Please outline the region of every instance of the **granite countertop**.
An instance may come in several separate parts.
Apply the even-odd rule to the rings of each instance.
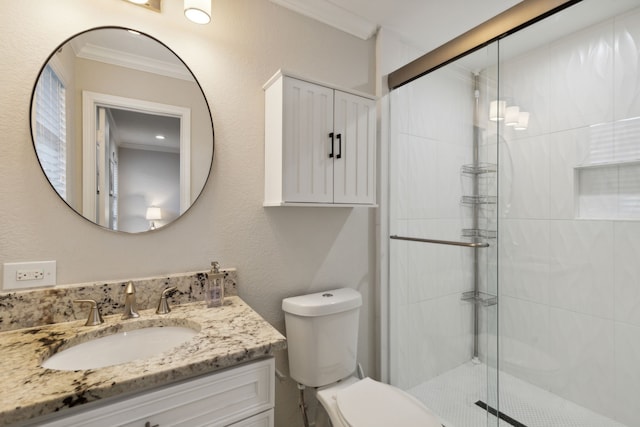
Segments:
[[[0,367],[3,377],[0,393],[0,426],[24,423],[31,419],[97,400],[145,390],[272,355],[277,351],[286,348],[286,339],[237,296],[226,297],[224,307],[209,308],[202,302],[174,306],[168,315],[156,315],[154,309],[141,311],[138,319],[121,320],[120,315],[104,316],[104,324],[97,326],[84,326],[84,320],[20,329],[0,333]],[[61,371],[42,368],[39,364],[57,350],[95,338],[148,326],[186,326],[200,330],[192,339],[177,347],[151,358],[98,369],[74,371]]]

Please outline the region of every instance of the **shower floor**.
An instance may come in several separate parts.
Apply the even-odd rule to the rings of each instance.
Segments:
[[[518,422],[499,421],[498,427],[627,427],[627,426],[598,414],[503,372],[500,372],[500,411]],[[486,388],[487,366],[481,363],[468,362],[431,380],[412,388],[407,391],[423,402],[435,413],[441,417],[446,427],[476,427],[495,426],[496,416],[490,415],[475,404],[479,399],[492,406],[492,402],[486,402],[487,393]],[[487,415],[491,420],[487,424]]]

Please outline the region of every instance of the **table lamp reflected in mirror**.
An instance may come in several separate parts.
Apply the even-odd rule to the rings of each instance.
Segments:
[[[154,220],[155,221],[162,219],[161,213],[161,209],[159,207],[151,206],[147,208],[146,213],[146,220],[150,221],[150,230],[155,230],[156,228]]]

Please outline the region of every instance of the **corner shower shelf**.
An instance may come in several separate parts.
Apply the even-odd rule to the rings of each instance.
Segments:
[[[466,301],[471,301],[477,304],[481,304],[486,307],[496,305],[497,303],[497,296],[482,292],[469,291],[462,294],[461,300]]]
[[[477,164],[469,164],[461,166],[461,172],[465,174],[477,175],[489,173],[493,173],[497,172],[497,165],[489,163],[479,163]]]
[[[495,239],[497,236],[497,231],[493,230],[481,229],[462,229],[462,237],[480,238],[485,239]]]
[[[497,196],[479,195],[474,196],[462,196],[461,201],[463,204],[472,205],[477,205],[496,204],[497,200]]]

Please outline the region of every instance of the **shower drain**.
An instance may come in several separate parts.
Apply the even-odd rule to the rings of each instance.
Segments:
[[[498,411],[494,408],[488,405],[484,402],[480,400],[474,403],[476,405],[509,424],[515,427],[527,427],[526,425],[503,413]]]

